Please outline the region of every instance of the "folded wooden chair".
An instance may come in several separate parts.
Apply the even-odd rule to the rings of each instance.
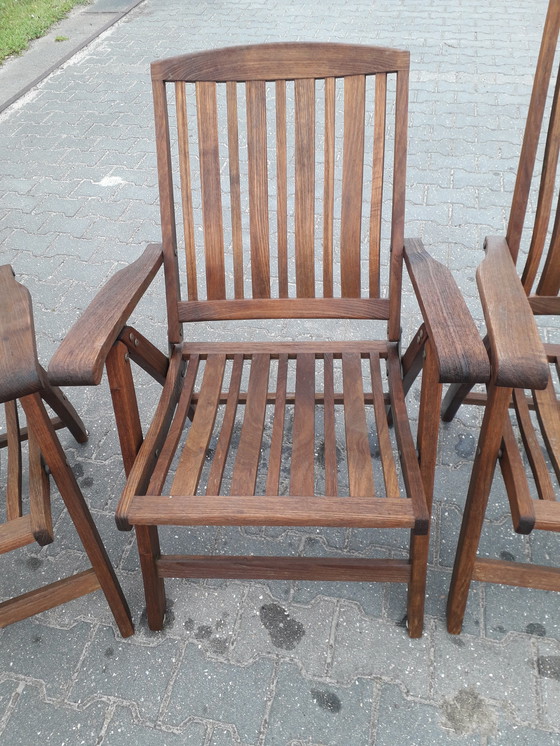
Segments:
[[[0,553],[5,553],[36,541],[41,547],[54,540],[51,516],[48,469],[55,481],[91,563],[91,568],[6,601],[0,603],[0,628],[102,588],[121,634],[128,637],[134,631],[128,606],[84,499],[56,435],[55,429],[67,427],[79,443],[87,441],[87,433],[78,415],[61,391],[50,383],[37,358],[31,300],[28,291],[16,281],[9,265],[0,266],[0,402],[4,403],[6,431],[0,438],[0,447],[8,448],[5,520],[0,526]],[[28,503],[22,499],[22,443],[28,440],[29,474]],[[19,426],[18,402],[25,415],[26,427]],[[58,416],[50,418],[44,406],[45,401]]]
[[[48,371],[59,384],[98,383],[106,359],[128,480],[116,513],[119,528],[136,528],[150,627],[160,630],[165,612],[164,577],[271,578],[392,581],[408,583],[408,627],[411,637],[422,632],[430,512],[442,381],[484,381],[489,375],[487,356],[449,272],[426,254],[419,240],[404,241],[404,223],[409,53],[400,50],[337,44],[280,43],[203,52],[155,62],[152,66],[163,246],[151,245],[138,261],[110,281],[64,342]],[[180,556],[161,553],[157,526],[168,525],[384,527],[411,529],[410,559],[357,559],[329,557]],[[405,406],[399,355],[402,259],[406,260],[427,325],[417,453]],[[163,260],[167,300],[169,361],[125,322],[131,311]],[[128,360],[133,359],[165,385],[146,438],[142,437]],[[271,319],[270,342],[251,342],[240,330],[254,319]],[[186,268],[186,300],[181,300],[177,229],[182,227]],[[213,341],[213,328],[223,320],[233,321],[225,341]],[[348,339],[348,320],[366,325],[365,339]],[[296,320],[322,320],[323,335],[310,342],[310,326]],[[175,216],[175,186],[181,187],[179,222]],[[386,408],[391,405],[395,443],[387,426]],[[284,320],[274,339],[272,320]],[[371,458],[375,442],[381,459]]]
[[[514,530],[525,535],[536,529],[560,532],[560,511],[558,481],[560,474],[560,408],[557,397],[560,345],[540,342],[534,315],[557,316],[560,312],[560,209],[552,209],[560,144],[560,76],[553,70],[560,26],[560,0],[550,0],[534,82],[506,237],[486,238],[486,257],[476,274],[488,331],[486,342],[491,358],[492,379],[485,394],[469,393],[470,385],[450,387],[443,406],[443,419],[451,420],[461,403],[484,405],[485,412],[472,474],[455,563],[448,604],[448,628],[451,633],[460,633],[471,579],[560,591],[560,568],[476,557],[483,520],[496,464],[500,464],[509,500]],[[515,263],[518,257],[532,184],[538,192],[536,213],[521,279],[516,274]],[[537,149],[546,138],[540,178],[533,180]],[[550,103],[548,121],[544,124],[547,99]],[[515,417],[510,417],[507,410],[513,409]]]

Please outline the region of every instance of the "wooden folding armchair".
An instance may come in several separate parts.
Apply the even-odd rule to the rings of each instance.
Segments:
[[[106,359],[128,479],[116,513],[119,528],[136,528],[150,627],[160,630],[165,612],[164,577],[271,578],[392,581],[408,583],[408,627],[411,637],[422,632],[430,511],[442,381],[481,381],[489,376],[487,356],[449,272],[426,254],[419,240],[404,241],[405,182],[409,53],[385,48],[331,44],[284,43],[217,50],[163,60],[152,64],[163,246],[152,245],[138,261],[110,281],[65,340],[48,371],[59,384],[97,383]],[[359,559],[324,557],[193,556],[161,554],[157,526],[168,525],[384,527],[411,529],[410,559]],[[426,353],[416,451],[405,406],[399,355],[402,262],[405,257],[428,329],[422,346]],[[168,363],[125,322],[160,262],[164,261],[170,352]],[[127,359],[133,358],[164,384],[161,398],[143,442]],[[235,341],[239,326],[258,319],[284,320],[274,341]],[[233,321],[227,341],[195,342],[197,321],[208,339],[222,320]],[[323,320],[323,341],[296,340],[307,329],[297,319]],[[182,227],[186,262],[186,300],[181,300],[177,228]],[[366,340],[349,340],[346,320],[367,322]],[[181,221],[175,219],[173,171],[176,166],[181,190]],[[391,405],[395,444],[387,425],[386,408]],[[378,443],[380,463],[372,457],[372,443]],[[385,185],[385,169],[392,173],[392,189]]]
[[[543,345],[538,334],[534,316],[557,316],[560,312],[560,209],[552,210],[560,143],[560,74],[552,75],[560,27],[560,0],[551,0],[545,24],[524,137],[506,238],[491,237],[486,239],[486,257],[478,270],[477,279],[488,330],[487,344],[492,365],[492,379],[486,394],[468,393],[471,386],[451,386],[444,401],[443,418],[451,421],[461,403],[484,405],[485,411],[471,478],[450,591],[448,607],[448,628],[451,633],[460,633],[471,579],[560,591],[560,568],[548,567],[476,557],[483,520],[496,464],[500,464],[509,500],[514,530],[523,535],[536,529],[560,532],[560,509],[557,479],[560,475],[560,412],[555,383],[560,361],[560,345],[550,343]],[[538,189],[536,213],[521,279],[515,269],[532,185]],[[540,179],[532,180],[539,142],[546,141]],[[508,409],[513,409],[521,443],[516,435]],[[547,124],[543,125],[548,95],[552,98]],[[524,452],[531,479],[528,479],[521,448]]]
[[[0,526],[0,553],[5,553],[35,542],[42,546],[52,542],[54,538],[51,514],[48,469],[55,481],[91,563],[91,568],[0,603],[0,628],[102,588],[121,634],[128,637],[134,631],[128,606],[77,482],[66,460],[55,430],[66,426],[79,443],[87,440],[87,433],[80,418],[61,391],[50,383],[37,358],[31,300],[28,291],[16,281],[9,265],[0,266],[0,402],[4,403],[6,431],[0,438],[0,447],[8,448],[5,520]],[[22,497],[22,442],[28,440],[29,471],[28,480],[28,503]],[[18,402],[25,415],[27,426],[21,427]],[[57,416],[49,417],[43,402],[48,404]]]

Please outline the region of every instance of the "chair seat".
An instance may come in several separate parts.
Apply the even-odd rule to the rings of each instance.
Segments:
[[[413,528],[420,534],[427,529],[426,511],[417,458],[406,415],[396,346],[388,342],[187,344],[182,348],[186,366],[182,390],[170,428],[144,496],[134,496],[127,516],[131,524],[216,525],[303,525]],[[384,393],[381,361],[389,363],[386,385],[389,393]],[[387,405],[392,405],[395,433],[387,425]],[[394,451],[400,449],[403,474],[400,479]],[[407,499],[403,481],[412,486],[412,499]]]

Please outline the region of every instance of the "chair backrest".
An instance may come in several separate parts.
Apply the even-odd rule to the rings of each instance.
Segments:
[[[409,52],[357,45],[313,43],[282,43],[228,48],[177,57],[152,63],[160,197],[170,341],[179,341],[182,322],[198,320],[266,318],[363,318],[388,319],[390,339],[397,339],[400,331],[400,295],[404,222]],[[182,231],[186,257],[186,300],[181,301],[177,249]],[[175,205],[174,175],[180,194]],[[176,206],[180,207],[182,222],[176,221]],[[382,245],[387,247],[385,261],[381,252]]]
[[[554,65],[560,29],[560,0],[550,0],[542,38],[527,119],[507,231],[508,244],[515,260],[517,259],[525,222],[527,207],[532,188],[535,164],[540,143],[545,145],[539,181],[534,224],[527,228],[530,232],[530,244],[522,275],[522,281],[534,311],[538,313],[560,313],[560,306],[556,297],[560,289],[560,203],[554,207],[555,188],[560,148],[560,74],[557,61]]]

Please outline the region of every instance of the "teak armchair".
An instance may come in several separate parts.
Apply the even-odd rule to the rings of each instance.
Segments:
[[[560,76],[552,74],[560,27],[560,0],[550,0],[531,98],[506,237],[486,238],[486,257],[478,270],[477,279],[488,330],[487,344],[492,366],[492,378],[486,394],[469,393],[469,385],[451,387],[444,402],[443,418],[450,421],[462,402],[486,406],[465,509],[448,602],[448,630],[453,633],[460,633],[471,580],[483,581],[560,591],[560,568],[477,557],[477,550],[495,467],[499,463],[508,495],[514,530],[523,535],[536,529],[560,532],[560,509],[557,480],[560,475],[560,409],[555,390],[560,361],[560,345],[541,344],[533,315],[557,316],[560,312],[560,210],[555,210],[552,232],[549,236],[560,143]],[[536,214],[530,235],[530,245],[520,281],[515,270],[531,189],[538,146],[546,128],[546,142],[538,190]],[[552,99],[547,128],[542,126],[549,92]],[[513,408],[521,440],[517,437],[508,411]],[[527,471],[531,474],[533,488],[528,480]]]
[[[134,631],[128,606],[106,552],[76,480],[67,462],[55,430],[66,426],[79,443],[87,441],[87,433],[75,410],[59,389],[51,384],[37,357],[31,299],[27,290],[15,280],[11,266],[0,266],[0,402],[4,403],[6,432],[0,436],[0,447],[8,448],[5,520],[0,526],[0,555],[35,542],[42,546],[54,541],[51,513],[48,469],[53,477],[91,563],[91,568],[0,603],[0,628],[99,589],[103,590],[121,634],[126,638]],[[22,494],[22,442],[28,440],[29,473],[28,505]],[[18,402],[25,415],[27,426],[21,427]],[[48,404],[57,416],[49,417],[43,402]]]
[[[442,381],[487,381],[489,369],[485,350],[449,272],[428,256],[419,240],[404,241],[405,183],[409,54],[400,50],[337,44],[284,43],[222,49],[153,62],[152,71],[163,244],[150,246],[138,261],[112,279],[68,336],[48,370],[56,382],[73,385],[98,383],[106,360],[128,480],[116,513],[120,529],[136,528],[150,627],[160,630],[165,612],[164,577],[269,578],[394,581],[408,584],[408,631],[414,638],[422,633],[430,513]],[[157,526],[168,525],[379,527],[411,529],[409,559],[359,559],[324,557],[189,556],[161,554]],[[403,257],[408,267],[428,330],[421,344],[425,356],[416,451],[405,405],[399,354]],[[160,263],[164,262],[170,356],[168,360],[125,322]],[[142,437],[128,361],[133,359],[163,383],[163,392],[146,436]],[[238,325],[256,319],[284,320],[277,342],[235,341]],[[236,321],[229,341],[194,342],[196,322],[210,338],[218,321]],[[309,329],[295,319],[322,319],[324,340],[289,341]],[[181,300],[177,229],[182,227],[186,266],[186,300]],[[366,339],[347,339],[348,319],[367,323]],[[181,221],[175,219],[174,167],[181,187]],[[387,406],[391,406],[395,443],[387,423]],[[382,323],[382,339],[375,339],[376,321]],[[373,442],[378,444],[381,459],[372,458]]]

